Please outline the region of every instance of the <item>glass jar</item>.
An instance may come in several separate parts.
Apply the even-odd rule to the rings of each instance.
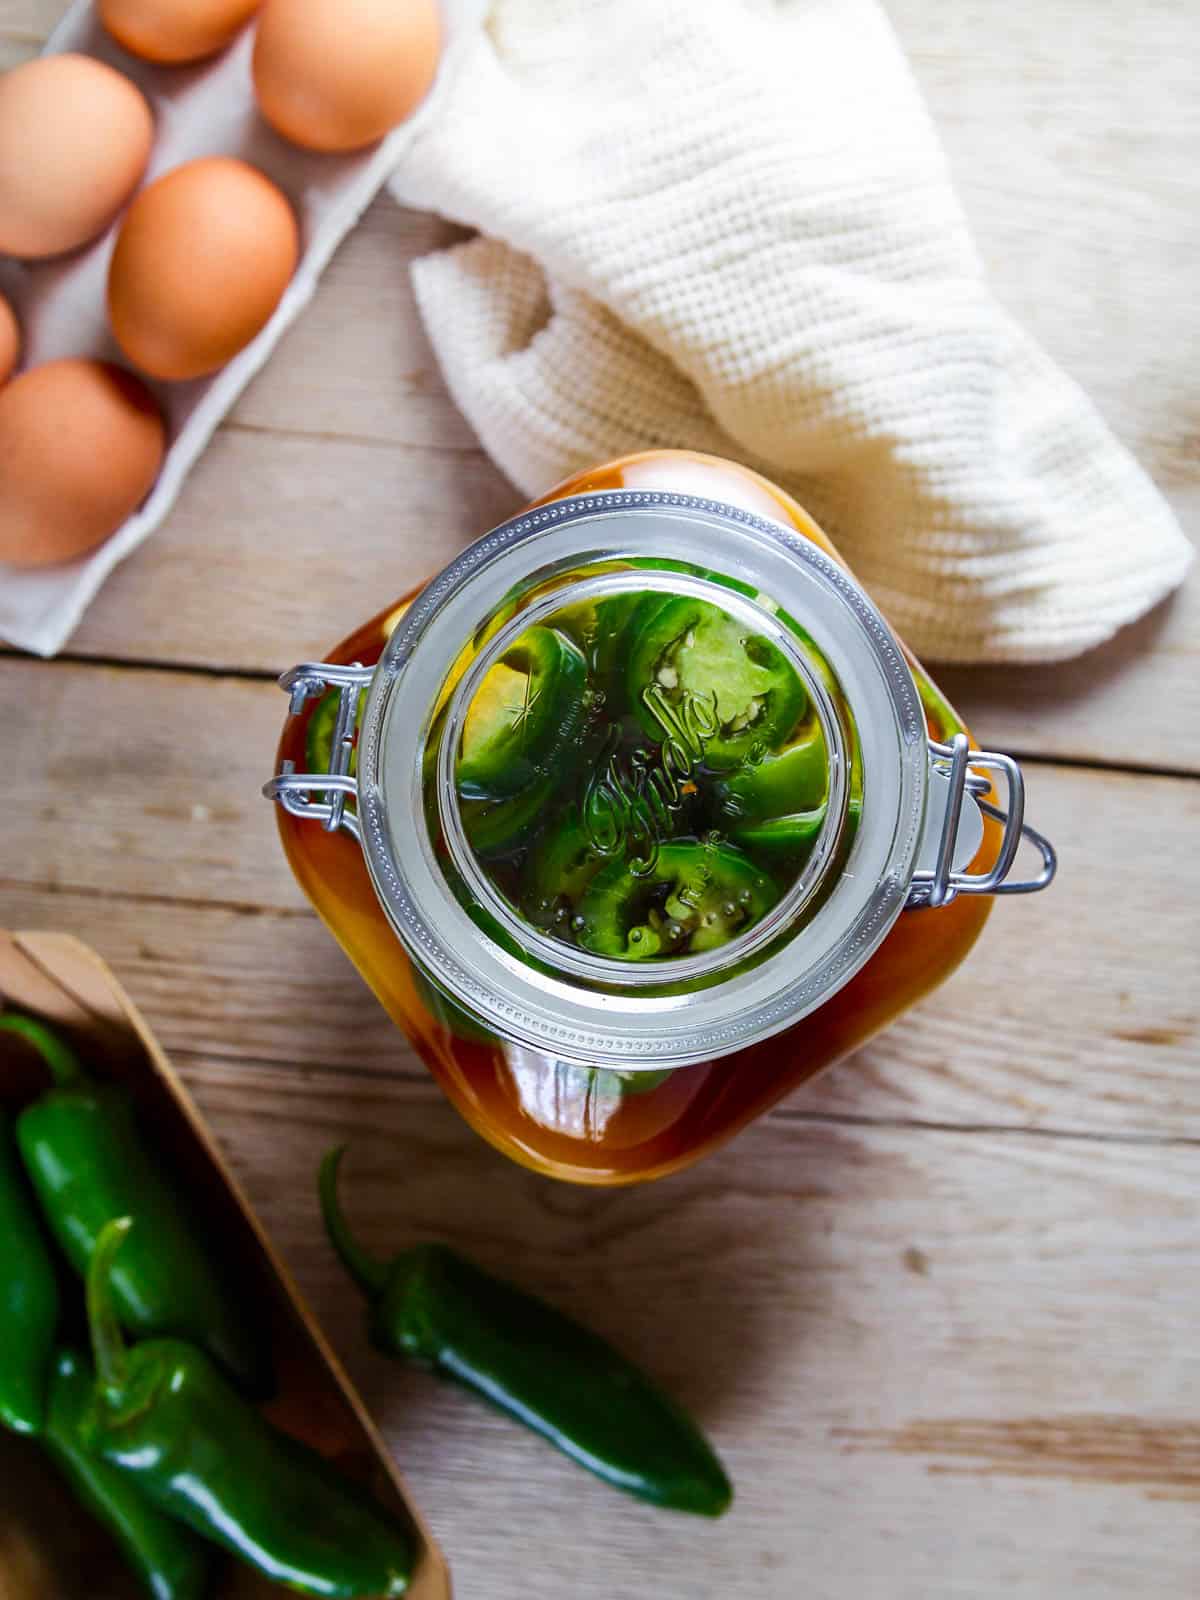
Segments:
[[[973,945],[996,895],[1046,886],[1056,866],[1051,846],[1024,823],[1022,774],[1010,758],[973,749],[962,723],[855,582],[826,536],[790,497],[747,468],[693,453],[656,450],[580,474],[477,542],[425,587],[374,618],[319,662],[283,674],[291,705],[272,782],[283,844],[297,878],[330,929],[468,1123],[506,1154],[538,1171],[580,1183],[613,1184],[656,1178],[693,1162],[824,1067],[857,1048],[946,978]],[[1009,876],[1022,833],[1041,851],[1041,871],[1025,882]]]

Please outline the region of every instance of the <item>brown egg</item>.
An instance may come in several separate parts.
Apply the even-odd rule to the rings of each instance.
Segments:
[[[154,482],[164,453],[164,423],[153,397],[139,380],[115,366],[91,360],[69,359],[44,364],[27,371],[0,390],[0,561],[31,569],[74,559],[104,540],[136,509]]]
[[[280,133],[302,147],[331,152],[354,150],[377,140],[414,111],[433,83],[439,59],[441,31],[437,0],[266,0],[260,15],[253,54],[253,81],[262,115]]]
[[[98,7],[103,24],[119,43],[136,55],[155,63],[174,64],[199,60],[225,47],[258,9],[259,0],[101,0]]]
[[[103,232],[139,182],[150,153],[155,125],[147,100],[131,82],[104,63],[78,54],[65,54],[35,59],[0,77],[0,252],[26,258],[42,258],[74,249]]]
[[[224,157],[199,159],[179,166],[143,190],[131,205],[118,235],[108,275],[108,309],[113,332],[124,353],[141,369],[159,378],[181,380],[202,376],[225,364],[263,328],[277,305],[295,269],[299,248],[297,222],[287,198],[257,170],[242,161]]]
[[[6,299],[0,294],[0,385],[4,384],[16,366],[20,347],[20,335],[16,317]]]

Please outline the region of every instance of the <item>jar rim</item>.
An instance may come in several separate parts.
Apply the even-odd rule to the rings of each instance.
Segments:
[[[844,738],[830,694],[786,628],[712,580],[632,568],[570,581],[531,601],[487,642],[458,683],[445,710],[445,723],[439,742],[437,794],[440,820],[451,858],[471,893],[505,930],[566,977],[633,988],[653,988],[706,978],[755,955],[791,924],[815,894],[833,861],[848,798],[847,757]],[[540,932],[523,919],[496,889],[469,844],[458,804],[455,769],[463,723],[479,686],[493,664],[526,631],[564,607],[630,592],[658,592],[704,599],[770,637],[802,680],[820,725],[829,763],[830,791],[818,838],[804,867],[776,905],[748,929],[702,955],[664,957],[656,962],[636,963],[591,954]]]
[[[711,499],[665,491],[613,490],[568,497],[513,518],[474,543],[425,588],[395,630],[371,680],[359,742],[358,811],[364,852],[373,886],[397,936],[424,973],[503,1037],[568,1060],[625,1071],[704,1060],[768,1037],[812,1010],[857,972],[884,938],[905,903],[924,821],[927,769],[924,719],[915,685],[896,639],[858,584],[820,548],[783,525]],[[775,952],[770,950],[752,967],[686,995],[671,991],[667,976],[612,974],[611,988],[584,989],[522,962],[472,923],[433,860],[421,795],[422,745],[440,683],[485,613],[516,579],[529,580],[549,565],[647,556],[651,551],[688,557],[772,596],[811,634],[842,685],[863,737],[865,843],[856,837],[851,863],[804,932]],[[721,604],[754,608],[728,593]],[[673,960],[670,980],[687,977]]]

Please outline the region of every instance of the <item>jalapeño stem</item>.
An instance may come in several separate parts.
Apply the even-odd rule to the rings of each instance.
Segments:
[[[127,1216],[109,1220],[100,1232],[89,1263],[86,1282],[86,1307],[95,1368],[99,1385],[108,1399],[114,1396],[126,1387],[128,1372],[127,1349],[113,1301],[110,1278],[114,1259],[133,1224],[132,1218]]]
[[[76,1053],[54,1030],[35,1018],[19,1013],[6,1013],[0,1016],[0,1030],[11,1033],[23,1039],[39,1054],[58,1088],[68,1088],[87,1082],[87,1075]]]
[[[318,1179],[320,1201],[324,1222],[335,1251],[346,1270],[364,1292],[370,1295],[378,1295],[386,1288],[390,1272],[387,1266],[371,1257],[352,1235],[338,1201],[337,1184],[339,1166],[346,1149],[344,1145],[330,1150],[322,1160]]]

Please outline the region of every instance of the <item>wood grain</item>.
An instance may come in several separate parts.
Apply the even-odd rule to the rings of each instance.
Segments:
[[[294,913],[139,897],[19,886],[0,882],[0,925],[29,930],[68,928],[99,952],[133,994],[166,1051],[198,1050],[217,1058],[312,1069],[425,1078],[425,1070],[316,917],[298,908]]]
[[[572,1191],[515,1169],[471,1137],[430,1087],[278,1073],[192,1057],[181,1061],[189,1083],[370,1406],[448,1553],[459,1594],[526,1600],[529,1595],[691,1597],[904,1596],[1191,1594],[1195,1569],[1195,1496],[1200,1362],[1193,1337],[1196,1151],[877,1129],[841,1130],[763,1123],[698,1170],[636,1192]],[[376,1357],[365,1346],[361,1308],[321,1237],[309,1173],[334,1139],[350,1140],[343,1193],[355,1230],[381,1256],[418,1237],[444,1237],[592,1323],[658,1375],[702,1418],[733,1473],[738,1495],[729,1518],[711,1528],[625,1502],[471,1399]]]
[[[1194,1420],[1147,1422],[1137,1418],[1103,1414],[1007,1419],[923,1419],[896,1429],[843,1429],[834,1434],[851,1448],[892,1450],[938,1461],[935,1471],[1045,1478],[1069,1477],[1080,1481],[1146,1485],[1173,1498],[1200,1498],[1200,1423]]]
[[[2,877],[25,883],[182,900],[298,908],[305,904],[278,847],[271,808],[261,799],[261,787],[273,770],[274,750],[287,701],[269,682],[234,679],[10,658],[0,663],[0,727],[5,728],[12,765],[7,778]]]
[[[267,684],[239,679],[13,660],[0,663],[0,725],[16,729],[11,815],[0,857],[0,917],[6,925],[70,926],[93,941],[146,1006],[169,1048],[191,1041],[217,1051],[328,1066],[346,1060],[390,1070],[404,1057],[325,936],[310,918],[278,845],[272,808],[260,797],[285,711],[284,696]],[[822,1112],[943,1122],[1200,1134],[1200,961],[1193,936],[1200,881],[1193,856],[1179,848],[1200,821],[1200,786],[1186,779],[1149,779],[1040,765],[1029,773],[1029,814],[1062,849],[1061,879],[1049,895],[998,904],[980,946],[963,969],[907,1024],[884,1035],[856,1065],[807,1090],[802,1103]],[[288,913],[276,927],[266,912]]]
[[[975,954],[938,994],[841,1067],[791,1096],[777,1116],[988,1129],[1033,1129],[1080,1134],[1200,1141],[1200,1025],[1193,1005],[1195,966],[1172,956],[1170,926],[1153,945],[1133,953],[1123,989],[1112,989],[1103,963],[1085,958],[1047,970],[1044,941],[1055,939],[1053,924],[1026,925],[1033,901],[995,920]],[[0,924],[25,928],[69,928],[103,955],[134,995],[166,1049],[313,1071],[423,1079],[425,1070],[314,916],[229,907],[18,885],[0,881]],[[1070,1030],[1046,1026],[1055,1013],[1075,1019]]]

